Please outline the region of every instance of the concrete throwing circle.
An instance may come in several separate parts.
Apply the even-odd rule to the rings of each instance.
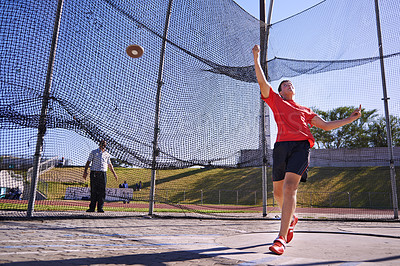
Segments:
[[[399,257],[400,238],[394,238],[376,235],[361,234],[357,234],[345,232],[313,232],[295,231],[294,239],[288,245],[285,252],[282,256],[278,256],[269,251],[269,247],[277,236],[277,232],[271,233],[255,233],[235,235],[216,239],[217,243],[227,247],[249,253],[268,254],[277,257],[288,257],[300,259],[303,258],[308,261],[328,261],[332,263],[354,262],[355,261],[359,262],[386,261],[385,265],[389,265],[391,262],[395,263],[399,263],[400,255]]]

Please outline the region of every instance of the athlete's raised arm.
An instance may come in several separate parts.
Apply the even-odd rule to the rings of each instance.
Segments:
[[[255,45],[252,50],[254,59],[255,69],[257,80],[259,84],[262,97],[263,98],[268,98],[269,96],[270,90],[272,87],[268,82],[261,67],[260,60],[260,49],[259,45]]]

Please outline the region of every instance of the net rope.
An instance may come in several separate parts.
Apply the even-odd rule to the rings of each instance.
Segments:
[[[63,7],[46,120],[46,130],[42,161],[56,156],[65,158],[70,166],[83,166],[89,154],[103,138],[107,141],[109,153],[127,167],[151,168],[152,160],[156,98],[163,34],[169,1],[150,0],[146,1],[126,1],[110,0],[86,1],[66,0]],[[231,0],[173,0],[166,44],[161,90],[157,169],[178,169],[196,166],[230,168],[260,166],[260,92],[256,80],[251,49],[260,39],[260,22]],[[343,106],[356,107],[361,103],[365,110],[374,110],[377,118],[384,116],[381,73],[374,1],[326,0],[304,11],[271,25],[268,47],[268,77],[275,90],[281,80],[290,78],[296,88],[296,103],[324,111]],[[24,1],[1,1],[0,6],[0,150],[2,170],[10,170],[13,160],[29,161],[34,154],[57,2],[28,0]],[[399,74],[400,6],[396,1],[379,1],[386,78],[390,116],[400,118]],[[371,144],[359,151],[362,156],[354,157],[354,150],[333,149],[332,154],[317,150],[312,157],[323,166],[347,166],[347,160],[354,165],[388,166],[389,151]],[[129,57],[124,50],[131,44],[140,44],[144,49],[143,57],[135,59]],[[400,164],[398,148],[400,135],[397,119],[392,126],[396,165]],[[271,143],[275,142],[276,130],[272,116],[268,116],[272,126],[266,131]],[[359,125],[369,130],[371,120]],[[74,180],[82,181],[79,173]]]

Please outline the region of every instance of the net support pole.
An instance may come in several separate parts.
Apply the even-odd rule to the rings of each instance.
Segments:
[[[163,84],[163,71],[164,67],[165,55],[166,43],[169,25],[171,13],[172,3],[173,0],[169,0],[168,8],[167,10],[164,28],[162,44],[160,57],[159,70],[157,84],[156,102],[155,115],[154,133],[153,144],[152,162],[151,173],[151,182],[149,200],[149,211],[148,215],[152,216],[154,211],[155,195],[156,175],[157,157],[159,153],[158,144],[158,136],[160,131],[159,126],[160,102],[161,92],[161,88]]]
[[[269,141],[267,141],[267,130],[269,130],[269,110],[266,106],[264,101],[261,98],[260,103],[260,147],[262,154],[262,197],[263,213],[263,217],[267,217],[267,182],[268,178],[267,174],[268,160],[268,147]],[[267,79],[268,79],[267,53],[269,32],[271,17],[272,16],[273,0],[270,0],[269,10],[267,19],[267,23],[265,18],[266,10],[266,0],[260,0],[260,49],[261,47],[260,56],[260,61],[264,72]],[[269,137],[269,131],[268,133],[268,139]]]
[[[396,175],[395,171],[393,150],[391,129],[390,126],[390,120],[388,104],[388,100],[385,74],[384,63],[384,58],[383,51],[381,30],[379,9],[379,5],[378,0],[375,0],[375,6],[376,20],[378,40],[380,59],[381,72],[381,76],[383,92],[383,97],[385,113],[386,122],[387,138],[387,142],[389,153],[390,172],[391,180],[393,208],[394,214],[394,219],[398,219],[398,202],[396,180]]]
[[[57,45],[58,36],[63,4],[63,0],[59,0],[56,13],[53,30],[52,40],[48,64],[46,79],[42,102],[41,112],[39,120],[36,146],[34,158],[33,168],[31,182],[31,186],[27,212],[27,217],[32,217],[33,212],[36,198],[37,186],[40,170],[40,163],[43,146],[43,142],[44,136],[46,132],[46,123],[47,113],[50,91],[52,80],[53,68]]]

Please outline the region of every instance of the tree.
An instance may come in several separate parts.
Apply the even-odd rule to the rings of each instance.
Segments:
[[[352,123],[330,131],[326,131],[312,126],[311,131],[314,136],[318,148],[353,148],[370,147],[370,135],[369,128],[374,123],[374,119],[378,116],[376,113],[376,109],[369,111],[362,109],[362,114],[360,118]],[[339,107],[329,111],[323,111],[316,108],[312,108],[314,112],[318,114],[323,120],[330,121],[343,119],[349,116],[357,107]]]
[[[381,117],[375,121],[370,127],[370,146],[375,147],[387,147],[387,140],[386,121],[385,117]],[[389,120],[391,129],[392,137],[392,145],[397,147],[400,146],[400,121],[399,117],[397,117],[390,115]]]

